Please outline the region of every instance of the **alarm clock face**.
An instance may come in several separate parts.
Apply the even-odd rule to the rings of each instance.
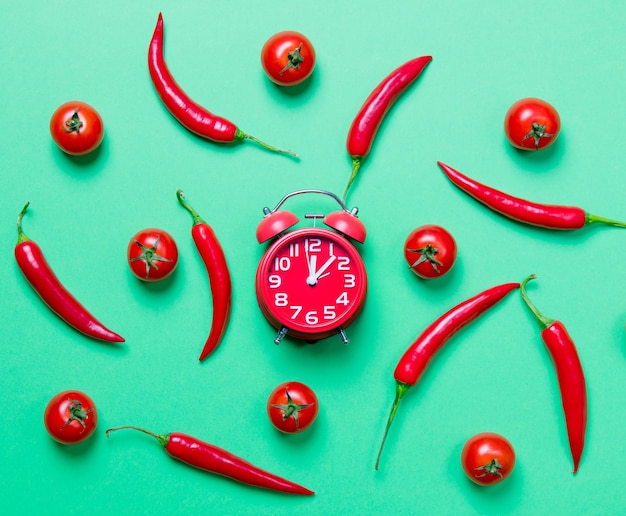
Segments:
[[[257,269],[256,288],[259,305],[270,322],[278,329],[288,328],[288,335],[307,340],[315,340],[328,337],[337,333],[338,329],[347,327],[358,314],[363,306],[367,289],[367,277],[362,259],[356,249],[341,235],[323,228],[302,228],[287,234],[276,241],[265,253]]]

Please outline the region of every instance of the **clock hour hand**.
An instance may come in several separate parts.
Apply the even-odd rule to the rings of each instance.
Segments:
[[[315,285],[319,279],[323,276],[325,272],[336,259],[336,255],[331,255],[322,266],[321,268],[314,273],[309,275],[307,279],[307,284],[311,286]]]
[[[306,255],[308,270],[307,282],[308,284],[309,280],[315,276],[317,261],[317,257],[314,253],[313,255],[309,257],[309,255],[307,251]]]

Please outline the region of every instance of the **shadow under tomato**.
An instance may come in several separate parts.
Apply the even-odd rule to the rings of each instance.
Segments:
[[[319,72],[316,68],[310,76],[301,83],[291,86],[282,86],[275,83],[267,77],[264,78],[272,89],[287,97],[296,97],[302,95],[314,87],[314,85],[318,83],[318,78]]]
[[[82,155],[72,155],[67,153],[63,151],[57,146],[52,142],[54,152],[60,153],[63,158],[67,161],[78,167],[85,168],[89,167],[93,163],[98,159],[102,152],[103,147],[106,145],[106,135],[101,144],[95,149],[89,153]]]
[[[98,438],[98,427],[96,427],[94,433],[84,441],[76,444],[66,444],[60,443],[50,438],[51,444],[55,450],[67,457],[85,457],[95,445]]]
[[[129,270],[128,274],[131,276],[131,280],[135,280],[139,284],[139,288],[143,288],[147,291],[156,292],[164,292],[174,287],[171,286],[176,282],[177,273],[178,271],[174,270],[170,275],[165,278],[161,280],[153,281],[145,281],[140,279],[135,276]]]
[[[537,163],[550,164],[551,166],[555,166],[560,162],[563,155],[564,147],[564,141],[565,137],[561,134],[554,142],[553,144],[538,151],[518,149],[509,143],[505,136],[503,140],[507,148],[507,153],[512,157],[516,159],[524,160],[525,163]],[[539,170],[535,168],[534,170]]]

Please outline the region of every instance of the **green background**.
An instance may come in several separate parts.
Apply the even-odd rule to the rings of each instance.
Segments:
[[[625,230],[600,226],[563,234],[524,226],[493,214],[450,185],[435,165],[438,159],[487,184],[535,201],[575,205],[608,218],[625,219],[623,162],[626,5],[622,1],[430,2],[215,2],[54,1],[1,3],[0,12],[1,127],[0,222],[2,302],[0,504],[8,513],[195,514],[462,514],[613,513],[623,511],[626,382],[624,281]],[[274,346],[274,332],[255,305],[254,274],[265,247],[256,243],[255,230],[265,206],[273,207],[284,194],[306,187],[342,192],[351,169],[344,143],[349,124],[371,89],[396,66],[418,55],[433,55],[432,63],[389,113],[348,199],[369,230],[361,249],[371,282],[366,308],[349,330],[348,346],[333,338],[309,346],[290,341]],[[400,406],[378,473],[373,466],[394,392],[393,370],[400,355],[432,320],[461,301],[495,284],[521,280],[532,272],[539,276],[528,291],[541,311],[564,322],[576,342],[588,383],[589,417],[586,446],[578,475],[573,476],[557,382],[534,320],[515,293],[450,341]],[[270,153],[251,142],[225,147],[192,136],[169,115],[154,92],[146,65],[147,48],[160,10],[165,22],[165,56],[173,75],[194,100],[265,141],[298,151],[300,162]],[[152,438],[132,432],[104,436],[106,427],[131,423],[159,432],[184,431],[317,491],[315,497],[292,497],[246,486],[189,468],[169,458]],[[83,337],[51,313],[25,281],[14,260],[15,218],[26,201],[32,202],[23,224],[27,234],[39,243],[62,283],[101,320],[127,340],[117,348]],[[227,255],[234,287],[232,322],[219,350],[201,365],[197,359],[210,325],[211,299],[206,273],[190,236],[191,219],[175,200],[178,187],[213,227]],[[299,88],[281,90],[266,79],[259,62],[260,48],[270,35],[286,28],[305,32],[316,47],[318,62],[312,79]],[[563,132],[552,149],[536,154],[518,152],[505,141],[501,122],[510,104],[527,95],[546,99],[559,109]],[[56,392],[72,388],[90,393],[99,408],[99,428],[87,444],[74,447],[57,446],[47,435],[41,419],[46,403]],[[519,455],[514,473],[504,484],[486,489],[470,484],[458,466],[463,441],[481,430],[507,435]],[[92,104],[105,120],[106,135],[100,150],[85,159],[65,156],[51,141],[47,122],[58,105],[74,98]],[[406,234],[425,222],[446,226],[456,238],[460,256],[451,274],[425,283],[408,271],[401,252]],[[135,232],[150,225],[168,230],[178,241],[181,262],[171,280],[149,286],[133,278],[125,262],[126,245]],[[305,382],[317,391],[321,407],[317,423],[302,435],[286,436],[272,428],[265,414],[266,397],[277,384],[291,379]],[[325,197],[301,195],[285,207],[298,214],[336,209]]]

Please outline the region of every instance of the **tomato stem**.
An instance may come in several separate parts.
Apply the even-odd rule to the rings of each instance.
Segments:
[[[290,68],[299,69],[300,64],[305,60],[301,53],[303,43],[300,43],[299,47],[292,51],[288,52],[288,62],[286,66],[281,70],[280,69],[279,75],[281,75],[285,72]]]
[[[200,224],[206,224],[205,220],[186,202],[184,193],[182,189],[178,189],[176,193],[177,194],[177,198],[179,202],[192,216],[194,221],[193,224],[194,226]]]
[[[78,108],[76,108],[71,118],[71,119],[64,121],[63,131],[70,133],[74,132],[79,133],[83,125],[83,123],[80,119],[78,115]]]
[[[82,404],[79,400],[72,400],[69,406],[69,410],[70,416],[66,421],[62,428],[64,428],[70,424],[74,420],[78,421],[84,430],[86,427],[85,420],[89,418],[88,413],[94,412],[95,408],[93,407],[85,411]]]
[[[375,469],[378,470],[381,457],[383,449],[389,430],[394,419],[401,399],[404,396],[411,386],[407,384],[399,382],[396,382],[396,392],[395,397],[388,419],[382,441],[379,449],[375,466]]]
[[[105,433],[106,437],[109,437],[110,433],[116,431],[127,429],[132,429],[144,433],[153,437],[163,446],[167,445],[169,441],[169,437],[168,434],[158,434],[142,428],[136,426],[130,425],[122,425],[124,426],[113,427],[106,430]]]
[[[520,283],[520,291],[523,299],[525,303],[531,311],[538,321],[543,327],[544,329],[548,327],[556,321],[548,317],[541,313],[530,300],[526,292],[526,286],[529,281],[535,279],[537,275],[533,274]]]
[[[27,202],[19,214],[17,218],[17,223],[18,239],[17,244],[19,244],[30,240],[25,234],[22,229],[21,223],[22,219],[26,212],[29,206],[30,202]]]

